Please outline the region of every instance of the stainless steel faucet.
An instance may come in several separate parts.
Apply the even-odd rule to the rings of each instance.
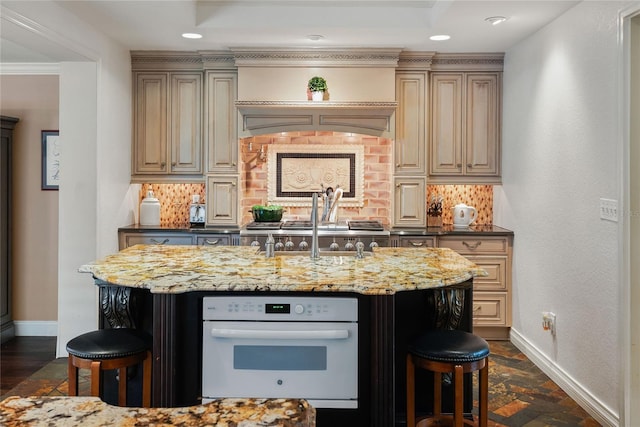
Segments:
[[[311,213],[312,233],[312,237],[311,250],[310,255],[311,259],[318,259],[320,256],[319,252],[318,233],[318,194],[314,191],[312,198],[312,209]]]

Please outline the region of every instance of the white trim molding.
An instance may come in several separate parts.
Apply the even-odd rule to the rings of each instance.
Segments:
[[[60,75],[60,67],[59,63],[0,63],[0,75]]]
[[[13,321],[15,328],[15,336],[58,336],[58,321],[17,321]]]
[[[581,384],[572,377],[552,360],[550,359],[515,329],[511,327],[510,340],[513,345],[517,348],[529,359],[587,412],[602,425],[610,427],[618,427],[620,421],[618,415],[610,408],[596,398]]]

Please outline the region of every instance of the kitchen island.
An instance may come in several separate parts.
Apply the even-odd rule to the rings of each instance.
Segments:
[[[105,325],[147,328],[153,335],[153,406],[180,406],[196,404],[201,396],[202,298],[214,294],[232,294],[323,295],[332,294],[357,297],[359,302],[359,408],[349,420],[349,413],[338,410],[337,415],[318,413],[318,424],[334,415],[345,423],[333,425],[393,426],[404,405],[402,395],[405,350],[407,342],[422,330],[433,328],[450,328],[471,329],[471,297],[473,277],[486,275],[485,271],[448,248],[378,248],[363,258],[326,254],[314,260],[307,255],[278,254],[269,259],[251,247],[214,247],[137,245],[79,268],[81,272],[91,273],[101,289],[101,306]]]
[[[221,399],[204,405],[176,408],[127,408],[114,406],[107,404],[96,397],[72,397],[54,396],[22,397],[13,396],[0,402],[0,424],[6,427],[26,427],[51,426],[53,422],[57,427],[70,426],[105,426],[146,425],[165,426],[174,425],[198,427],[206,425],[211,427],[237,425],[248,427],[315,427],[315,411],[305,400],[289,399]]]

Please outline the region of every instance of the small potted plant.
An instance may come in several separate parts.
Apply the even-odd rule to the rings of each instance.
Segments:
[[[323,77],[315,76],[309,80],[308,84],[308,88],[312,95],[312,101],[322,101],[324,97],[324,92],[328,89],[326,81]]]

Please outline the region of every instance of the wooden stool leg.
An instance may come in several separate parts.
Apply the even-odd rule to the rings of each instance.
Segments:
[[[406,399],[407,412],[406,416],[407,420],[407,427],[415,427],[416,422],[415,415],[415,368],[412,356],[408,353],[406,363],[406,382],[407,386]]]
[[[433,400],[433,413],[434,417],[438,417],[441,415],[442,401],[442,373],[438,372],[433,372],[433,383],[434,387]]]
[[[143,367],[143,379],[142,402],[142,407],[151,407],[151,389],[152,367],[152,355],[151,351],[147,351],[147,355],[144,360]]]
[[[454,373],[454,392],[455,396],[454,409],[454,427],[463,427],[463,367],[460,365],[456,365]]]
[[[487,427],[488,423],[488,368],[489,363],[488,361],[488,356],[485,360],[485,364],[483,368],[479,371],[479,388],[480,386],[479,395],[479,427]]]
[[[127,366],[122,368],[118,369],[118,376],[119,374],[118,383],[118,405],[124,408],[127,404]]]
[[[90,366],[91,376],[91,395],[96,397],[100,397],[100,381],[101,361],[92,361]]]
[[[68,382],[69,380],[68,389],[68,396],[78,396],[78,372],[77,368],[73,365],[73,356],[69,354],[68,361]]]

